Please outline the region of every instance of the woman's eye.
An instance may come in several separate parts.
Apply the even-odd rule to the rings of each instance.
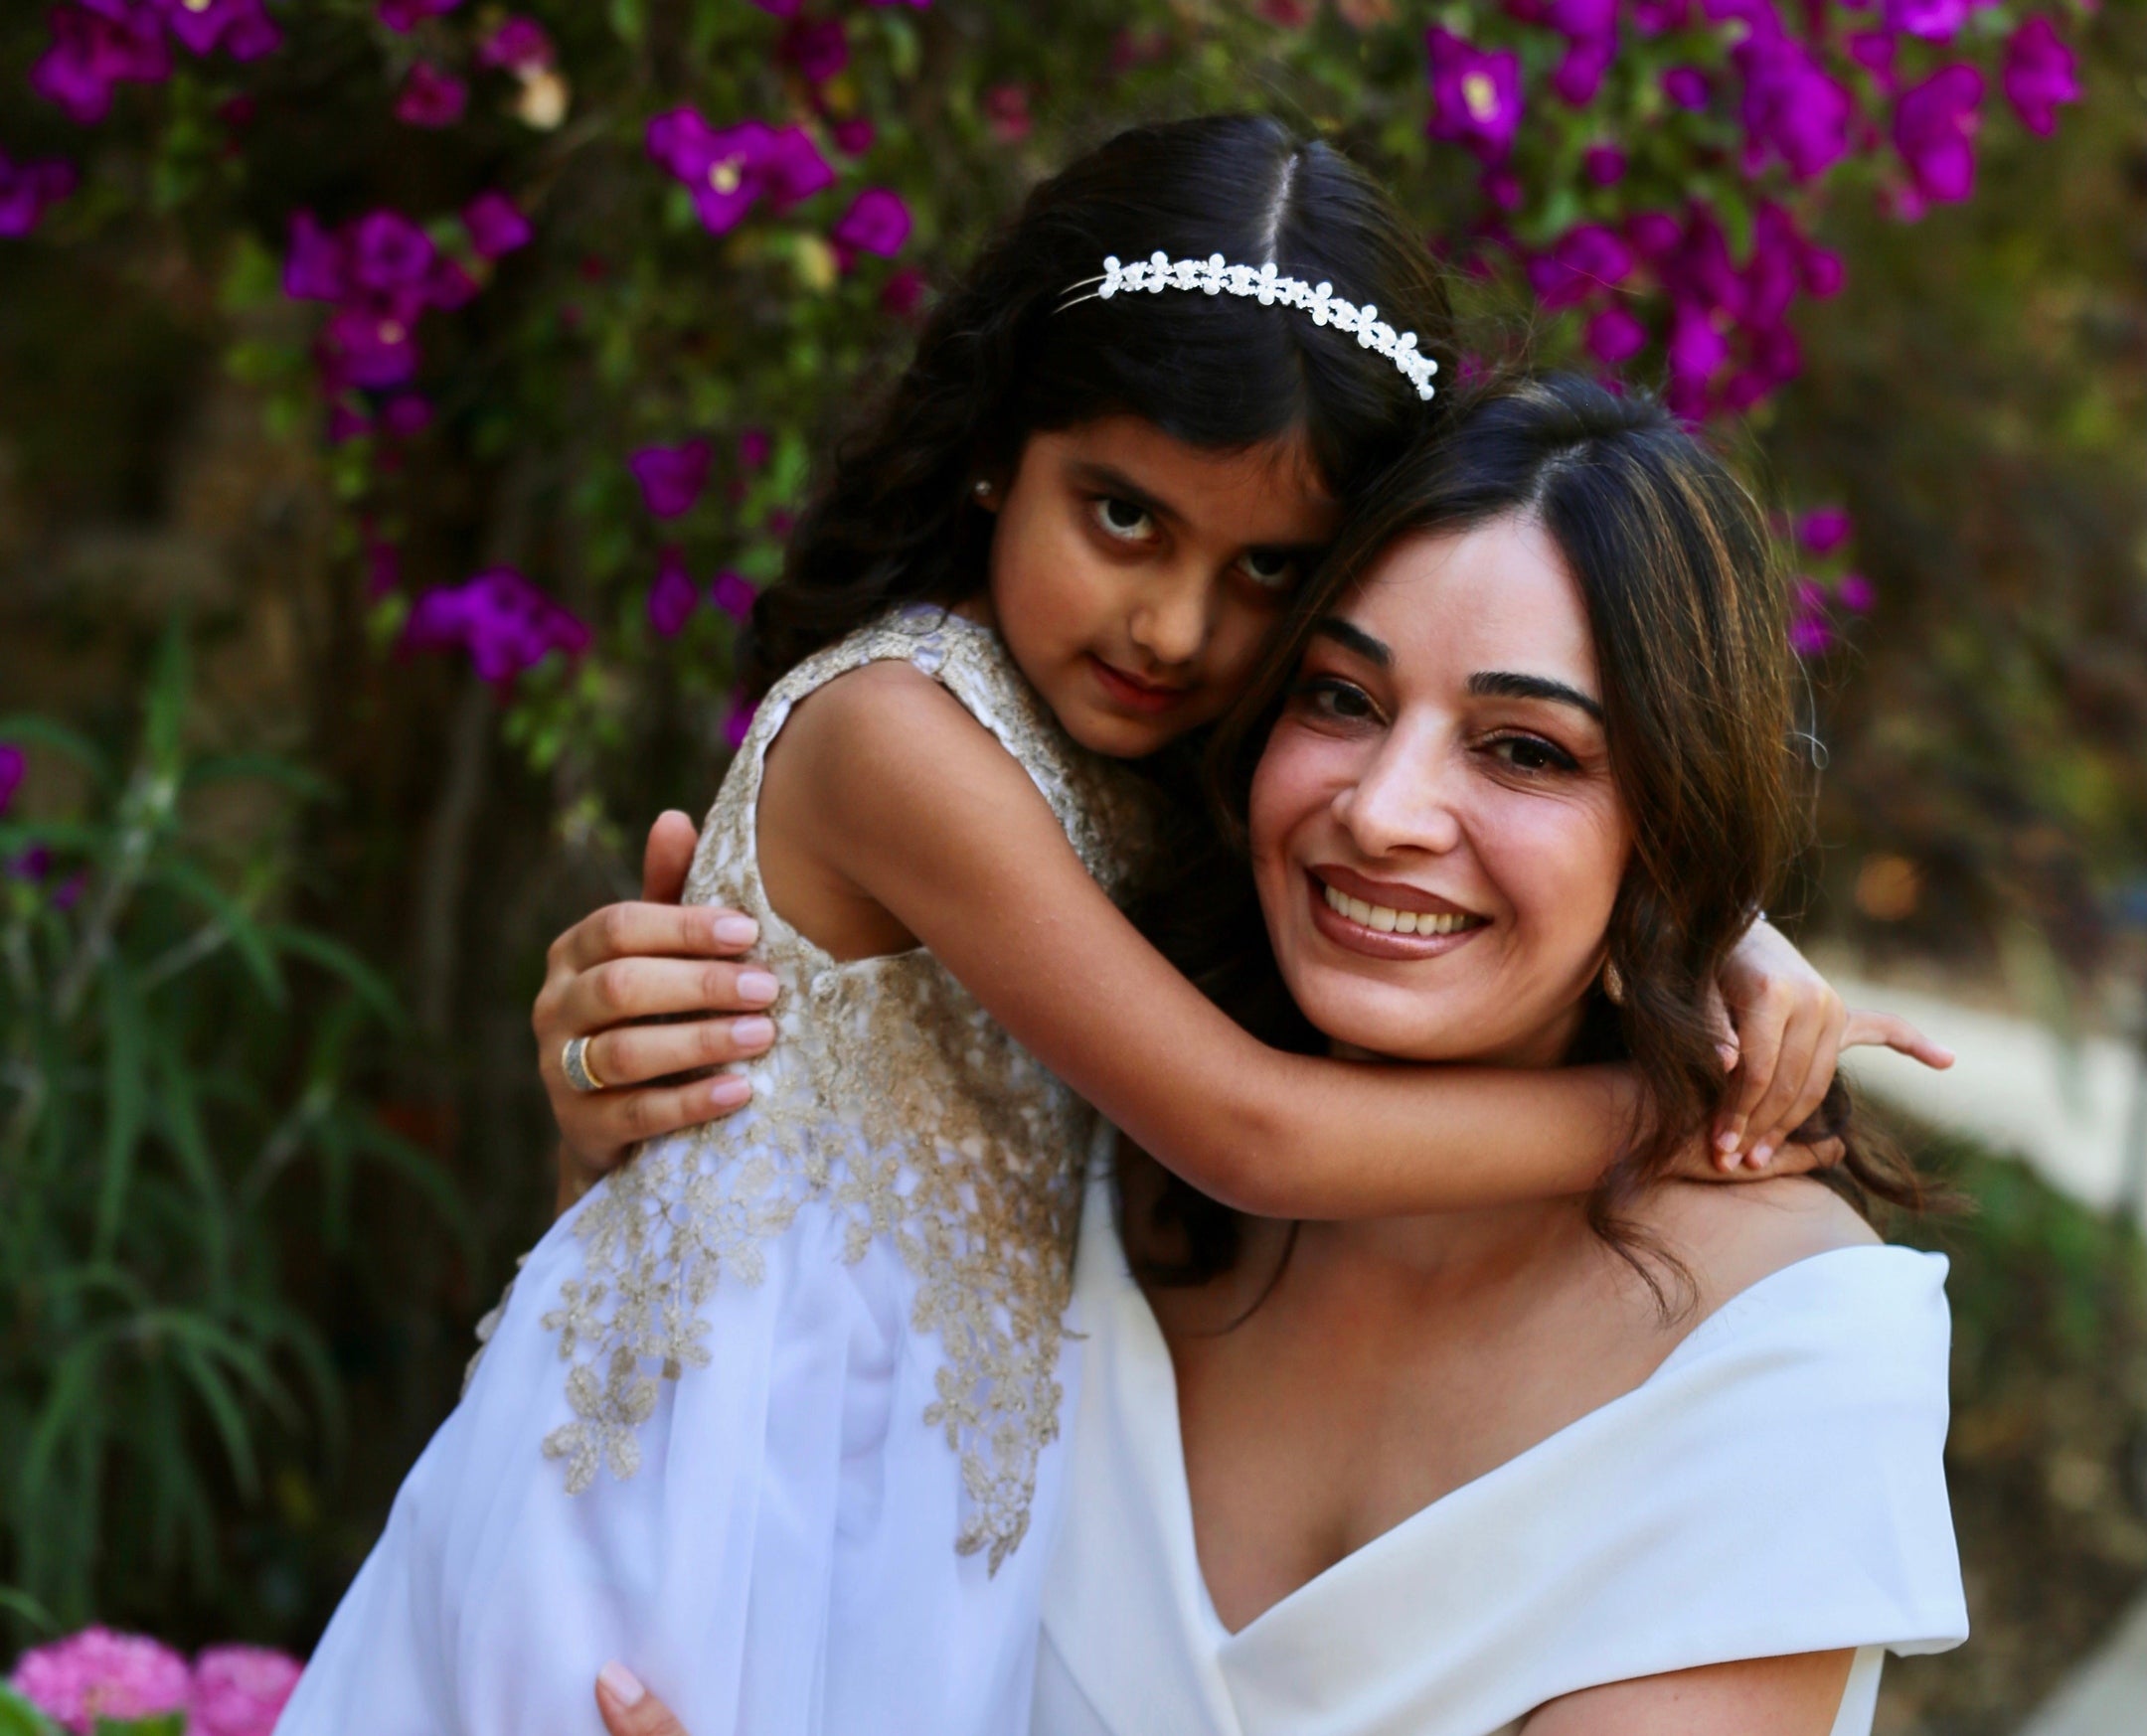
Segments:
[[[1153,515],[1146,509],[1132,502],[1114,497],[1102,497],[1091,503],[1091,514],[1100,529],[1113,540],[1130,543],[1144,541],[1153,531]]]
[[[1314,714],[1336,720],[1357,721],[1377,717],[1377,709],[1369,695],[1355,685],[1332,678],[1320,678],[1303,683],[1298,690],[1298,698]]]
[[[1299,563],[1295,555],[1271,551],[1250,551],[1240,557],[1239,568],[1256,584],[1264,589],[1280,592],[1293,588],[1299,575]]]
[[[1512,769],[1526,773],[1572,770],[1578,764],[1569,753],[1543,738],[1523,735],[1503,737],[1490,743],[1490,751]]]

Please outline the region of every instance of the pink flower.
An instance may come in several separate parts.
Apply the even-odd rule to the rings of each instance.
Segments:
[[[1940,43],[1950,43],[1966,23],[1975,0],[1886,0],[1885,16],[1888,27],[1893,31]]]
[[[1707,107],[1710,91],[1708,76],[1697,67],[1679,66],[1666,69],[1660,76],[1661,88],[1672,102],[1686,110],[1697,110]]]
[[[1975,167],[1972,139],[1979,120],[1978,109],[1986,88],[1983,75],[1971,65],[1957,64],[1943,68],[1901,94],[1892,127],[1895,146],[1907,166],[1917,195],[1934,204],[1965,200],[1972,193]]]
[[[296,1659],[273,1650],[244,1646],[226,1646],[207,1649],[197,1657],[194,1672],[194,1716],[189,1736],[271,1736],[277,1717],[296,1686],[302,1667]]]
[[[420,393],[408,392],[395,395],[382,408],[379,419],[383,432],[397,439],[411,439],[431,423],[433,413],[431,404]]]
[[[64,161],[53,160],[17,165],[0,151],[0,237],[16,237],[30,235],[49,209],[72,194],[77,182],[76,170]]]
[[[109,111],[112,85],[119,82],[162,82],[172,76],[168,41],[156,13],[146,10],[105,13],[61,6],[50,14],[53,42],[32,68],[28,79],[34,91],[61,107],[72,119],[87,124],[101,121]]]
[[[883,257],[891,257],[901,250],[910,232],[913,223],[906,203],[890,189],[865,189],[835,226],[830,235],[839,251],[868,251]]]
[[[26,756],[21,748],[11,743],[0,742],[0,815],[4,815],[26,775]]]
[[[648,446],[635,451],[628,459],[628,468],[639,483],[647,510],[655,517],[669,521],[690,511],[706,485],[714,453],[706,440],[695,438],[674,447]]]
[[[1606,187],[1618,184],[1627,173],[1628,161],[1625,153],[1615,145],[1599,143],[1589,147],[1583,155],[1582,168],[1587,177],[1595,186]]]
[[[734,694],[731,709],[726,721],[725,734],[727,742],[734,751],[742,747],[751,726],[757,706],[741,691]]]
[[[1612,301],[1594,314],[1588,321],[1584,334],[1584,341],[1591,354],[1607,366],[1616,367],[1628,360],[1645,346],[1648,334],[1644,325],[1621,303]]]
[[[510,15],[502,20],[478,49],[478,63],[484,67],[528,75],[550,69],[556,62],[556,51],[548,34],[541,25],[526,16]]]
[[[839,18],[811,22],[798,21],[782,36],[781,52],[810,82],[823,83],[839,76],[848,65],[850,53],[846,30]]]
[[[868,118],[857,116],[835,122],[830,130],[837,148],[851,156],[860,156],[870,149],[876,138],[875,124]]]
[[[714,603],[735,620],[743,622],[750,616],[757,594],[751,583],[734,569],[725,569],[717,574],[711,585],[711,596]]]
[[[1441,27],[1432,27],[1425,36],[1433,110],[1425,126],[1428,136],[1441,141],[1462,143],[1487,161],[1504,158],[1510,150],[1522,110],[1519,56],[1511,51],[1487,53]]]
[[[527,244],[533,237],[534,232],[528,220],[512,200],[496,190],[481,195],[462,210],[462,220],[473,250],[483,258],[498,258]]]
[[[1617,233],[1600,224],[1578,225],[1560,237],[1550,252],[1531,262],[1529,273],[1537,292],[1549,308],[1567,307],[1582,300],[1597,290],[1614,286],[1630,274],[1634,263],[1632,249]]]
[[[375,292],[413,290],[427,279],[437,252],[429,237],[409,219],[391,210],[381,209],[360,218],[348,234],[349,275],[356,287]]]
[[[459,587],[442,587],[424,594],[413,609],[405,633],[406,645],[423,648],[463,648],[469,652],[481,677],[496,684],[507,682],[557,650],[573,657],[584,651],[592,640],[588,629],[510,566],[480,571]]]
[[[284,269],[283,288],[288,298],[339,302],[346,292],[346,275],[343,244],[338,237],[322,228],[310,212],[299,211],[291,218],[291,243]]]
[[[332,382],[381,391],[406,384],[415,376],[418,358],[413,319],[362,305],[340,307],[322,333],[321,348],[325,371]]]
[[[1798,539],[1811,553],[1823,555],[1831,552],[1847,542],[1852,532],[1852,524],[1849,514],[1839,506],[1816,509],[1804,515],[1797,528]]]
[[[647,598],[647,613],[652,626],[660,637],[670,639],[681,631],[698,605],[699,596],[686,565],[682,551],[675,545],[668,545],[659,552],[658,567]]]
[[[679,107],[650,118],[646,133],[647,153],[690,190],[703,226],[716,235],[735,229],[763,194],[778,204],[790,204],[833,183],[834,173],[803,128],[792,124],[778,132],[753,119],[727,129],[715,129],[691,107]]]
[[[96,1721],[145,1718],[188,1709],[192,1686],[187,1664],[179,1654],[153,1640],[92,1627],[22,1656],[10,1680],[15,1690],[78,1736],[89,1736]]]
[[[1033,128],[1028,89],[1020,83],[1008,82],[994,85],[984,93],[983,108],[989,129],[994,139],[1003,144],[1016,143],[1029,136]]]
[[[741,432],[738,442],[738,460],[741,467],[747,471],[757,470],[767,462],[771,451],[770,439],[765,430],[757,427],[748,427]]]
[[[281,46],[281,32],[263,10],[261,0],[150,0],[151,8],[162,17],[171,34],[194,55],[206,56],[221,46],[239,62],[257,60]]]
[[[452,125],[461,119],[467,105],[468,89],[464,81],[423,61],[418,61],[412,66],[396,104],[395,117],[403,123],[423,128],[440,128]]]
[[[2003,91],[2026,127],[2040,135],[2048,135],[2055,129],[2057,104],[2077,102],[2082,98],[2075,58],[2048,16],[2038,15],[2024,21],[2007,41],[2001,79]]]
[[[898,318],[908,319],[916,313],[925,295],[926,281],[922,272],[914,266],[904,266],[891,273],[881,291],[880,304],[883,309]]]
[[[1849,91],[1833,79],[1805,46],[1776,27],[1771,35],[1756,30],[1733,51],[1733,61],[1745,80],[1740,114],[1747,133],[1746,162],[1752,168],[1762,167],[1770,156],[1778,156],[1797,180],[1815,179],[1848,154],[1855,103]]]
[[[1809,659],[1823,655],[1833,643],[1835,635],[1823,612],[1800,609],[1792,613],[1788,634],[1791,649],[1798,657]]]
[[[1836,587],[1836,597],[1842,607],[1856,614],[1867,614],[1876,603],[1875,588],[1864,574],[1851,572],[1842,578]]]
[[[382,23],[392,30],[405,34],[414,31],[425,18],[443,15],[458,8],[463,0],[380,0],[377,13]]]

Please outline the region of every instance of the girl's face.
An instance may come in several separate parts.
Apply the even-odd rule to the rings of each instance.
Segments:
[[[993,620],[1016,662],[1073,737],[1096,752],[1138,758],[1219,715],[1238,694],[1288,598],[1336,528],[1338,510],[1293,439],[1223,454],[1178,442],[1144,419],[1125,414],[1028,438],[1012,481],[988,503],[999,515],[992,542],[989,599]]]
[[[1249,827],[1256,882],[1276,956],[1290,993],[1315,1026],[1347,1045],[1392,1057],[1547,1066],[1564,1058],[1603,956],[1602,940],[1630,851],[1630,830],[1604,743],[1599,679],[1582,597],[1554,542],[1532,520],[1510,516],[1462,533],[1405,537],[1385,553],[1356,594],[1317,627],[1251,785]]]

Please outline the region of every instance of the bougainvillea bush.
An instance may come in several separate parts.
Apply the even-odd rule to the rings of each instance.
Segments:
[[[1335,139],[1391,183],[1443,260],[1486,351],[1524,331],[1540,355],[1651,386],[1734,445],[1795,401],[1808,309],[1857,281],[1860,258],[1839,239],[1876,210],[1900,227],[1971,198],[1993,141],[2032,149],[2082,95],[2073,51],[2085,0],[1490,0],[1430,7],[1388,0],[57,0],[0,17],[0,269],[32,256],[61,283],[148,237],[216,291],[207,312],[225,364],[335,502],[337,608],[363,615],[384,699],[460,682],[533,769],[563,837],[630,835],[667,746],[690,736],[695,781],[662,797],[694,806],[743,714],[731,696],[732,634],[781,564],[783,540],[820,452],[902,354],[929,299],[1038,176],[1126,122],[1215,108],[1261,106]],[[71,1622],[179,1599],[200,1566],[90,1502],[34,1587]],[[1802,565],[1795,647],[1822,660],[1874,601],[1849,516],[1830,498],[1779,501]],[[357,1513],[274,1618],[294,1644],[335,1592],[371,1520]],[[313,1531],[311,1482],[255,1495],[234,1482],[199,1498]],[[356,712],[332,718],[347,765],[388,733]],[[437,782],[451,792],[475,750],[450,727]],[[80,868],[97,868],[78,850],[39,895],[55,898]],[[418,852],[416,835],[382,846],[375,863]],[[0,1558],[0,1582],[26,1579],[19,1555]],[[22,772],[0,743],[0,784]],[[0,1495],[27,1525],[21,1488]]]
[[[0,232],[67,245],[101,225],[178,221],[218,257],[243,325],[232,364],[271,389],[285,429],[325,448],[346,508],[350,572],[377,612],[383,644],[462,658],[514,697],[511,726],[539,760],[619,743],[635,674],[659,659],[719,704],[730,627],[779,568],[782,539],[816,445],[939,279],[1037,167],[1062,157],[1078,131],[1036,116],[1147,113],[1273,100],[1339,133],[1423,213],[1427,242],[1483,283],[1520,290],[1556,325],[1548,348],[1653,383],[1695,420],[1742,415],[1797,378],[1799,304],[1835,293],[1851,265],[1821,240],[1830,201],[1879,200],[1903,221],[1972,195],[1980,127],[2049,132],[2079,91],[2063,0],[1525,0],[1425,8],[1379,0],[1052,6],[806,0],[631,0],[511,10],[453,0],[60,0],[28,81],[67,122],[1,146]],[[1818,654],[1869,593],[1848,567],[1849,529],[1822,507],[1802,526],[1814,575],[1800,596],[1798,648]]]

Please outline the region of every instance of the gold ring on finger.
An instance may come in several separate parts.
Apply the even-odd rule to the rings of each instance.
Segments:
[[[572,1089],[581,1094],[605,1090],[606,1086],[589,1065],[586,1052],[590,1037],[586,1035],[578,1035],[568,1040],[564,1046],[561,1059],[562,1071]]]

